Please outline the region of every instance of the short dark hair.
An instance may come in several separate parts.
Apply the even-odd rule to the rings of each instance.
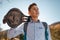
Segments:
[[[31,8],[31,7],[35,5],[36,6],[38,5],[35,3],[33,3],[29,5],[28,10],[29,12]]]

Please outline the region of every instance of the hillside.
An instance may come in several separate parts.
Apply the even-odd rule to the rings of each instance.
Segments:
[[[54,40],[60,40],[60,22],[56,22],[50,25],[50,26],[52,38]]]

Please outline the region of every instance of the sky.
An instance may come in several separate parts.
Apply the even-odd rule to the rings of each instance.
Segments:
[[[8,23],[4,24],[3,25],[2,19],[3,21],[4,15],[6,15],[7,12],[12,8],[18,8],[26,15],[28,15],[28,6],[33,3],[36,3],[38,5],[39,11],[40,15],[39,13],[39,18],[40,20],[48,23],[48,25],[52,24],[52,23],[60,21],[60,0],[37,0],[39,1],[35,0],[0,0],[0,28],[2,28],[4,30],[10,29],[10,27],[6,24]]]

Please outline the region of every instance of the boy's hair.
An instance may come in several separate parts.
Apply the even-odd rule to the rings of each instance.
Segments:
[[[29,5],[28,10],[29,12],[31,8],[31,7],[35,5],[36,6],[38,5],[35,3],[33,3]]]

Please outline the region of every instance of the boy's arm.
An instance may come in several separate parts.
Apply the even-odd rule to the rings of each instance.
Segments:
[[[21,34],[22,33],[24,33],[23,29],[24,25],[23,23],[22,25],[20,25],[16,28],[15,28],[8,30],[7,35],[8,38],[10,39],[15,37]]]

